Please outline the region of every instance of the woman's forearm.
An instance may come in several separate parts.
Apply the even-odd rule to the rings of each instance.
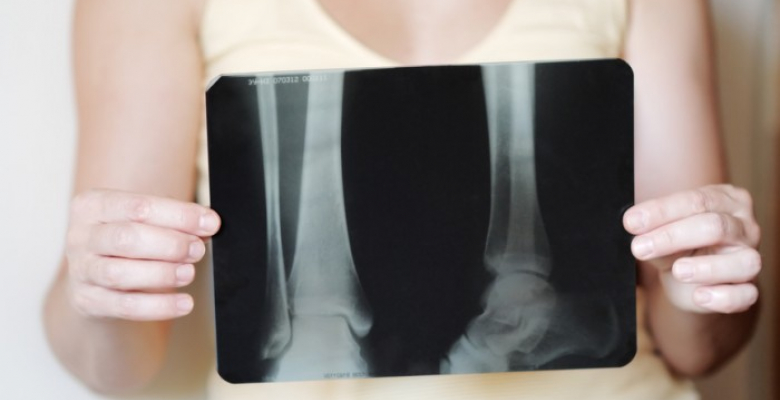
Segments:
[[[44,321],[47,338],[53,351],[63,365],[73,374],[94,391],[109,394],[127,393],[142,388],[154,379],[164,363],[171,321],[140,322],[106,318],[98,318],[85,315],[75,309],[71,304],[67,294],[67,281],[64,277],[65,269],[64,264],[45,300]]]
[[[731,314],[699,313],[682,310],[670,301],[657,276],[657,267],[641,263],[640,268],[644,270],[643,279],[647,301],[646,322],[651,328],[657,349],[671,370],[679,375],[693,377],[710,374],[723,365],[747,343],[756,325],[758,314],[758,303],[744,312]],[[654,278],[648,275],[655,274]]]
[[[728,181],[720,132],[715,81],[712,33],[709,5],[706,0],[680,2],[672,0],[645,1],[633,0],[629,31],[625,46],[625,57],[635,71],[636,206],[626,213],[623,225],[635,236],[631,249],[640,262],[641,284],[645,289],[647,300],[646,319],[657,350],[672,370],[681,375],[696,376],[714,371],[740,349],[748,340],[756,322],[758,290],[752,282],[760,269],[760,257],[756,249],[761,234],[753,215],[750,193],[723,183]]]

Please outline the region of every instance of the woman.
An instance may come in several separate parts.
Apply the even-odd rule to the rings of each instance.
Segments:
[[[146,386],[157,374],[164,360],[171,321],[192,311],[193,298],[175,291],[193,281],[195,263],[205,255],[204,241],[219,229],[220,219],[213,211],[191,202],[196,189],[205,190],[204,170],[197,176],[195,162],[201,153],[202,95],[205,83],[219,72],[402,65],[533,59],[623,57],[634,67],[636,81],[636,205],[625,213],[624,226],[635,236],[631,250],[640,262],[639,315],[639,353],[634,361],[623,369],[394,379],[232,387],[216,379],[211,382],[213,398],[239,398],[242,394],[302,398],[384,397],[493,398],[520,394],[533,398],[696,398],[688,382],[678,377],[698,376],[717,369],[747,341],[755,321],[758,292],[754,282],[762,261],[756,250],[760,236],[748,192],[728,185],[718,130],[708,8],[705,0],[491,0],[384,1],[316,0],[187,0],[114,2],[79,0],[76,9],[75,52],[80,128],[79,153],[66,252],[60,272],[47,300],[45,314],[49,339],[60,360],[87,385],[100,392],[125,392]]]

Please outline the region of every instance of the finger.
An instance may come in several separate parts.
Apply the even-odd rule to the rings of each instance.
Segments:
[[[693,294],[694,303],[706,310],[714,312],[725,313],[735,313],[744,311],[751,307],[758,300],[758,291],[755,285],[748,283],[732,285],[704,286],[696,289]]]
[[[199,261],[205,253],[205,245],[199,237],[168,229],[134,223],[120,223],[116,224],[105,224],[92,226],[88,247],[90,251],[98,255],[136,259],[153,260],[182,263],[193,263]]]
[[[746,240],[741,220],[728,214],[714,213],[707,213],[693,216],[664,226],[641,236],[636,236],[632,242],[632,252],[637,259],[644,260],[666,256],[686,251],[717,245],[743,245]]]
[[[624,214],[623,223],[626,230],[633,234],[643,234],[659,227],[694,215],[706,213],[719,213],[734,214],[738,216],[752,215],[752,200],[748,192],[743,189],[734,187],[730,185],[716,185],[677,193],[664,197],[647,201],[636,205],[631,208]]]
[[[95,190],[84,193],[73,200],[73,211],[85,215],[94,223],[132,222],[147,224],[176,230],[200,236],[211,236],[218,230],[221,223],[218,215],[213,210],[194,203],[189,203],[167,198],[107,190]]]
[[[192,264],[184,264],[155,261],[146,261],[112,257],[95,256],[88,264],[82,277],[82,281],[89,284],[117,290],[155,290],[182,287],[192,283],[196,270]]]
[[[92,317],[115,318],[138,321],[153,321],[166,320],[182,316],[191,312],[193,308],[193,300],[190,295],[177,293],[147,293],[135,292],[131,293],[115,291],[97,287],[90,287],[81,289],[74,298],[75,308],[85,314]]]
[[[712,284],[731,283],[744,283],[749,282],[756,278],[761,269],[761,258],[759,253],[750,247],[738,251],[726,254],[680,258],[673,265],[672,272],[675,277],[682,282],[689,283]]]

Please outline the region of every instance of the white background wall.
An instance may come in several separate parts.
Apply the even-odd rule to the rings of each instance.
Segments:
[[[74,120],[68,59],[68,31],[71,1],[44,1],[2,0],[0,4],[0,213],[3,221],[0,230],[0,264],[5,276],[0,283],[0,383],[0,397],[11,399],[54,399],[58,398],[89,399],[89,395],[63,372],[50,355],[44,340],[39,311],[43,294],[57,264],[65,227],[65,209],[70,183],[69,173],[74,145]]]
[[[51,355],[44,340],[40,317],[42,299],[59,261],[65,228],[75,140],[75,122],[72,95],[69,38],[72,0],[1,0],[0,5],[0,250],[3,275],[0,287],[0,399],[98,399],[68,376]],[[777,69],[776,59],[761,56],[778,45],[777,36],[766,35],[764,19],[773,0],[715,0],[715,18],[718,23],[721,81],[730,159],[736,182],[749,187],[757,194],[760,218],[769,218],[769,197],[775,177],[774,169],[767,169],[774,155],[766,144],[774,140],[772,110],[778,109],[773,102],[770,78]],[[760,332],[750,349],[729,368],[702,384],[708,399],[770,399],[769,382],[777,375],[769,367],[773,333],[768,318],[763,318]],[[187,350],[203,344],[191,338],[189,330],[198,321],[191,321],[179,329],[180,348]],[[179,367],[169,366],[170,381],[184,379]],[[184,365],[197,362],[196,350],[185,352]],[[194,389],[177,397],[195,399],[203,396]],[[775,299],[772,290],[764,290],[769,304]],[[765,227],[768,237],[773,239],[774,229]]]

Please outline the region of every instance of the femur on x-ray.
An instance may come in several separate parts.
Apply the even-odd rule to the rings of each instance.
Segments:
[[[559,232],[556,219],[561,196],[573,195],[539,180],[557,175],[577,179],[577,166],[566,165],[565,155],[540,146],[538,124],[549,124],[537,108],[550,99],[538,93],[546,71],[535,64],[514,63],[463,67],[402,68],[390,70],[336,71],[244,77],[225,94],[212,88],[209,93],[209,143],[213,206],[223,215],[225,235],[214,240],[219,370],[230,381],[280,381],[397,375],[496,372],[623,363],[632,349],[633,317],[633,297],[633,272],[602,265],[586,276],[599,281],[599,274],[614,274],[606,284],[571,281],[564,272],[572,266],[558,266]],[[565,240],[586,252],[599,243],[570,230]],[[596,261],[610,260],[625,269],[627,257],[620,247]],[[613,184],[622,197],[615,204],[630,204],[630,181]],[[624,158],[631,139],[614,145]],[[625,158],[617,161],[619,178],[625,173]],[[237,164],[258,171],[244,176]],[[626,234],[610,233],[618,245]],[[241,187],[260,184],[244,194]],[[548,158],[564,167],[550,167]]]

